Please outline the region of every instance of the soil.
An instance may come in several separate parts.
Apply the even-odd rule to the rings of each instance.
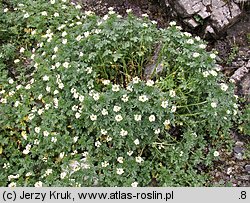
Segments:
[[[231,134],[235,144],[231,152],[229,153],[222,149],[220,152],[220,159],[214,165],[214,169],[210,173],[212,176],[211,185],[226,186],[250,186],[250,152],[250,136],[240,134],[237,129],[233,129]],[[218,52],[218,63],[222,66],[225,76],[229,78],[240,66],[242,64],[250,60],[250,53],[249,49],[250,45],[250,12],[249,5],[246,5],[244,9],[244,14],[239,22],[238,22],[228,29],[224,36],[216,40],[210,39],[208,49],[216,49]],[[126,9],[132,9],[134,14],[139,17],[142,14],[147,13],[150,19],[157,21],[159,27],[164,27],[168,26],[169,22],[173,20],[177,21],[182,26],[184,30],[190,32],[194,35],[199,35],[199,31],[195,30],[191,30],[183,25],[183,24],[180,20],[175,18],[172,11],[165,5],[164,0],[118,0],[102,0],[98,1],[84,0],[72,0],[74,1],[81,2],[83,10],[90,10],[100,15],[105,15],[108,11],[108,7],[113,7],[116,12],[126,17]],[[234,92],[240,96],[244,96],[238,87]],[[248,149],[248,155],[247,152],[247,147]]]

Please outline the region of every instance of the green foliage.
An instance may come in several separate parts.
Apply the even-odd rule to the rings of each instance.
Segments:
[[[241,125],[239,125],[239,127],[240,131],[247,135],[250,135],[250,106],[248,103],[244,109],[243,114],[241,116],[241,120],[240,118]]]
[[[157,29],[156,25],[146,17],[138,19],[129,12],[125,19],[113,12],[112,7],[105,17],[100,17],[89,11],[82,12],[79,5],[71,5],[67,0],[61,1],[46,0],[32,1],[27,0],[20,4],[16,1],[10,1],[1,14],[1,27],[2,37],[0,69],[0,138],[1,142],[0,151],[0,186],[124,186],[148,186],[152,185],[163,186],[204,186],[209,177],[200,168],[209,168],[213,160],[217,158],[220,147],[229,141],[229,133],[233,119],[237,113],[237,107],[232,85],[228,84],[216,68],[214,62],[215,54],[205,52],[205,43],[199,37],[194,38],[188,33],[182,32],[173,22],[168,29]],[[146,81],[143,75],[145,65],[149,62],[155,47],[160,43],[162,44],[159,59],[164,69],[160,77],[152,74],[152,78]]]

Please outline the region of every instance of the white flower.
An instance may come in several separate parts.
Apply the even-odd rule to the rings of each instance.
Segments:
[[[91,74],[92,72],[92,67],[87,67],[86,70],[87,74]]]
[[[163,108],[167,108],[168,104],[168,101],[162,101],[161,106]]]
[[[123,117],[119,114],[115,116],[115,120],[118,122],[122,121],[123,119]]]
[[[214,70],[210,70],[209,73],[214,76],[217,76],[218,75],[216,71]]]
[[[149,86],[153,86],[154,85],[154,81],[152,80],[147,80],[146,85]]]
[[[175,91],[174,90],[170,90],[169,95],[171,97],[175,97],[176,95]]]
[[[146,13],[142,14],[142,17],[148,17],[148,15],[149,14]]]
[[[60,175],[60,178],[63,179],[67,176],[67,173],[66,172],[62,172]]]
[[[14,82],[15,81],[11,78],[11,80],[10,78],[8,82],[10,83],[8,84],[13,84]]]
[[[137,187],[138,186],[138,182],[134,182],[130,185],[133,187]]]
[[[41,128],[39,127],[35,127],[35,129],[34,129],[36,133],[40,133]]]
[[[59,93],[59,91],[58,90],[54,90],[53,94],[55,95]]]
[[[205,78],[209,76],[211,74],[207,71],[205,71],[202,73]]]
[[[14,62],[15,64],[20,62],[20,60],[19,59],[15,59]]]
[[[101,112],[103,116],[108,115],[108,111],[106,109],[102,109],[102,111]]]
[[[47,169],[45,172],[45,173],[47,176],[51,174],[52,174],[53,170],[51,169]]]
[[[107,143],[108,142],[112,140],[112,139],[113,138],[108,135],[106,138]]]
[[[173,114],[176,110],[177,108],[174,104],[171,109],[171,111]]]
[[[65,152],[61,152],[59,155],[59,158],[62,159],[63,159],[63,158],[65,154]]]
[[[97,116],[93,114],[90,115],[90,120],[93,121],[97,120]]]
[[[115,13],[115,11],[111,10],[107,13],[110,15],[116,14]]]
[[[108,10],[111,11],[115,9],[113,7],[109,7]]]
[[[24,53],[25,50],[22,46],[20,49],[20,53]]]
[[[144,102],[148,101],[148,97],[146,95],[142,95],[140,96],[139,97],[139,101]]]
[[[143,161],[143,159],[139,156],[135,158],[137,163],[142,163]]]
[[[148,26],[146,23],[142,23],[143,28],[144,27],[148,27]]]
[[[81,117],[81,114],[78,112],[76,112],[75,116],[77,119]]]
[[[64,37],[68,34],[67,33],[65,30],[62,34],[62,37]]]
[[[155,134],[159,134],[160,133],[160,129],[156,129],[154,132]]]
[[[121,109],[122,108],[118,106],[114,106],[113,109],[114,112],[119,112]]]
[[[109,85],[110,84],[110,80],[104,80],[101,82],[105,85]]]
[[[43,131],[43,134],[46,138],[49,134],[49,132],[47,131]]]
[[[123,102],[127,102],[129,98],[129,95],[128,97],[125,93],[125,95],[123,95],[121,99]]]
[[[76,99],[79,97],[79,93],[75,92],[74,91],[73,97]]]
[[[41,12],[42,17],[43,16],[47,16],[47,12],[46,11],[42,11],[44,12]]]
[[[59,17],[59,13],[55,12],[57,13],[54,13],[54,17]]]
[[[228,87],[228,85],[224,83],[221,83],[220,85],[222,90],[225,91],[227,91]]]
[[[115,85],[117,84],[113,85],[112,86],[112,91],[114,92],[118,92],[120,90],[119,85]]]
[[[216,108],[217,107],[217,103],[216,102],[212,102],[211,105],[211,107]]]
[[[216,57],[217,56],[213,53],[211,53],[210,56],[210,58],[215,59]]]
[[[79,137],[77,136],[76,135],[73,139],[74,143],[76,143],[77,142]]]
[[[46,86],[46,91],[49,92],[50,92],[51,88],[48,86]]]
[[[58,51],[58,47],[56,47],[58,46],[54,47],[54,49],[53,49],[55,53]]]
[[[8,12],[8,10],[10,9],[6,8],[4,9],[4,13]]]
[[[133,91],[133,86],[127,86],[126,89],[131,92]]]
[[[134,140],[134,144],[137,145],[139,145],[140,141],[139,143],[139,139],[135,139],[137,140]]]
[[[150,115],[149,117],[149,121],[152,122],[154,122],[156,118],[155,117],[154,115]]]
[[[118,175],[122,175],[124,172],[125,171],[121,168],[117,168],[117,171],[116,172]]]
[[[133,153],[133,151],[130,151],[126,153],[128,154],[126,155],[131,156]]]
[[[84,35],[86,39],[90,34],[90,32],[88,31],[86,32],[84,32]]]
[[[95,144],[95,145],[98,149],[101,145],[101,142],[100,141],[96,141]]]
[[[77,9],[81,9],[82,7],[78,4],[74,7]]]
[[[119,163],[123,163],[123,157],[118,157],[117,160]]]
[[[104,129],[101,129],[101,133],[102,135],[106,135],[107,133],[108,132]]]
[[[15,182],[11,182],[8,186],[9,187],[16,187],[16,183]]]
[[[105,21],[110,17],[108,15],[104,15],[103,18],[104,22]]]
[[[55,0],[50,0],[51,5],[52,4],[55,4]]]
[[[37,115],[41,115],[44,111],[44,109],[42,108],[40,109],[39,109],[37,113],[39,114]]]
[[[27,155],[30,151],[29,149],[24,149],[23,152],[23,154]]]
[[[104,168],[108,166],[110,164],[106,161],[102,162],[101,161],[101,166]]]
[[[62,64],[64,68],[68,68],[69,66],[69,62],[65,62]]]
[[[45,75],[44,77],[43,75],[43,81],[49,81],[49,76]]]
[[[37,182],[33,185],[36,187],[42,187],[43,183],[40,181]]]
[[[27,14],[26,12],[24,15],[24,18],[28,18],[29,16],[28,12]]]
[[[59,89],[63,89],[64,88],[64,84],[63,83],[59,83],[58,87]]]
[[[82,102],[84,101],[84,96],[83,95],[79,95],[79,101]]]
[[[173,21],[168,24],[171,26],[175,26],[177,24],[175,23],[177,22]]]
[[[37,139],[35,139],[34,142],[35,145],[39,145],[40,141]]]
[[[205,44],[201,44],[200,43],[199,48],[204,49],[206,48],[206,45]]]
[[[127,8],[126,13],[131,13],[132,11],[132,9],[128,9]]]
[[[98,101],[100,97],[100,94],[98,93],[94,93],[93,95],[93,99],[96,101]]]
[[[219,152],[218,151],[214,151],[213,155],[216,157],[220,156],[219,155]]]
[[[51,140],[51,142],[56,143],[57,142],[57,138],[56,137],[52,137]]]
[[[165,120],[163,124],[165,125],[163,126],[166,126],[170,124],[170,120]]]
[[[133,83],[136,84],[140,82],[140,78],[136,76],[137,77],[133,78]]]
[[[156,25],[157,23],[157,21],[153,20],[152,19],[151,23]]]
[[[123,129],[121,129],[120,134],[121,136],[125,136],[128,135],[128,131],[127,131]]]
[[[192,56],[195,58],[199,57],[201,55],[199,53],[195,52],[195,54],[194,52]]]
[[[134,120],[137,121],[141,121],[142,116],[137,114],[135,115],[134,116]]]
[[[20,103],[21,102],[17,101],[14,103],[14,107],[18,107]]]
[[[62,42],[62,44],[67,44],[67,39],[63,39]]]
[[[80,36],[79,34],[76,38],[76,41],[80,41],[82,38],[81,34]]]
[[[188,39],[187,42],[187,44],[193,44],[194,42],[194,40],[192,39]]]

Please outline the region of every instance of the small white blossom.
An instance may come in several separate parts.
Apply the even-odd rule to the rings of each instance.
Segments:
[[[170,125],[170,120],[165,120],[163,124],[165,125],[163,126],[166,126]]]
[[[126,13],[131,13],[132,11],[132,9],[128,9],[127,8]]]
[[[126,155],[131,156],[133,153],[133,151],[130,151],[126,153],[128,154]]]
[[[49,76],[45,75],[44,77],[43,75],[43,81],[49,81]]]
[[[101,112],[103,116],[108,115],[108,111],[106,109],[102,109],[102,111]]]
[[[63,83],[59,83],[58,87],[59,89],[63,89],[64,88],[64,84]]]
[[[127,102],[129,98],[129,95],[128,97],[125,93],[125,95],[123,95],[121,99],[123,102]]]
[[[134,116],[134,120],[137,121],[141,121],[142,116],[137,114],[135,115]]]
[[[163,108],[167,108],[168,104],[168,101],[162,101],[161,106]]]
[[[100,141],[96,141],[95,144],[95,145],[98,149],[101,145],[101,142]]]
[[[135,158],[137,163],[142,163],[143,161],[143,159],[139,156]]]
[[[146,95],[142,95],[140,96],[139,97],[139,101],[144,102],[148,101],[148,97]]]
[[[86,39],[90,34],[90,32],[88,31],[86,32],[84,32],[84,35]]]
[[[43,134],[46,138],[49,134],[49,132],[47,131],[43,131]]]
[[[64,68],[68,68],[69,66],[69,62],[65,62],[62,64]]]
[[[210,56],[210,58],[215,59],[216,57],[217,56],[213,53],[211,53]]]
[[[117,84],[113,85],[112,86],[112,91],[114,92],[118,92],[120,90],[119,85],[115,85]]]
[[[87,67],[86,70],[87,74],[91,74],[92,72],[92,67]]]
[[[114,112],[119,112],[121,109],[122,108],[118,106],[114,106],[113,109]]]
[[[176,112],[177,107],[174,105],[173,105],[171,109],[172,114],[173,113]]]
[[[75,115],[76,119],[77,119],[81,117],[81,114],[78,112],[77,111]]]
[[[65,30],[62,34],[62,37],[64,37],[68,34],[67,33]]]
[[[25,49],[26,48],[21,47],[19,52],[22,53],[24,53]]]
[[[216,157],[220,156],[219,155],[219,152],[218,151],[214,151],[214,154],[212,154]]]
[[[175,97],[176,95],[175,91],[174,90],[170,90],[169,95],[171,97]]]
[[[146,85],[149,86],[153,86],[154,85],[154,81],[152,80],[147,80]]]
[[[59,93],[59,91],[58,90],[54,90],[53,94],[55,95]]]
[[[96,101],[98,101],[100,97],[100,94],[98,93],[94,93],[93,95],[93,99]]]
[[[206,48],[206,45],[205,44],[201,44],[200,43],[199,48],[204,49]]]
[[[192,39],[188,39],[187,42],[187,44],[193,44],[194,42],[194,40]]]
[[[93,121],[97,120],[97,116],[93,114],[91,114],[90,119],[92,121]]]
[[[59,13],[55,12],[57,13],[54,13],[54,17],[59,17]]]
[[[50,92],[51,88],[48,86],[46,86],[46,91],[49,92]]]
[[[173,21],[168,24],[171,26],[175,26],[177,24],[175,23],[177,22]]]
[[[36,187],[42,187],[43,183],[40,181],[37,182],[33,185]]]
[[[224,83],[221,83],[220,85],[222,90],[225,91],[227,91],[228,87],[228,85]]]
[[[4,13],[8,12],[8,10],[10,9],[6,8],[4,9]]]
[[[142,17],[148,17],[148,15],[149,14],[146,13],[142,14]]]
[[[104,80],[101,82],[105,85],[109,85],[110,84],[110,80]]]
[[[52,4],[55,4],[55,0],[50,0],[51,5]]]
[[[42,11],[44,12],[41,12],[42,17],[43,16],[47,16],[47,12],[46,11]]]
[[[60,178],[63,179],[67,176],[67,173],[66,172],[62,172],[60,175]]]
[[[9,187],[16,187],[16,183],[15,182],[11,182],[8,186]]]
[[[137,187],[138,186],[138,182],[134,182],[130,185],[133,187]]]
[[[156,119],[154,115],[150,115],[149,118],[150,123],[151,122],[154,122]]]
[[[119,163],[123,163],[123,157],[118,157],[117,160]]]
[[[20,103],[21,102],[17,101],[14,103],[14,107],[18,107]]]
[[[51,142],[56,143],[57,142],[57,138],[56,137],[52,137],[51,140]]]
[[[15,64],[20,62],[20,60],[19,59],[15,59],[14,62]]]
[[[42,108],[37,111],[38,115],[41,115],[44,111],[44,109]]]
[[[139,139],[135,139],[137,140],[134,140],[134,144],[137,145],[139,145],[140,141],[139,143]]]
[[[79,95],[79,101],[82,102],[84,101],[84,96],[83,95]]]
[[[110,164],[106,161],[102,162],[101,161],[101,166],[104,168],[108,166]]]
[[[214,76],[217,76],[219,74],[214,70],[210,70],[209,73]]]
[[[62,44],[67,44],[67,39],[63,39],[62,42]]]
[[[216,102],[212,102],[211,105],[211,107],[216,108],[217,107],[217,103]]]
[[[115,118],[116,121],[119,122],[123,120],[123,117],[119,114],[120,115],[116,115]]]
[[[127,131],[123,129],[121,129],[120,134],[121,136],[125,136],[128,135],[128,131]]]
[[[195,54],[194,52],[192,56],[195,58],[199,57],[201,55],[199,53],[195,52]]]
[[[202,73],[205,78],[209,76],[211,74],[207,71],[205,71]]]
[[[156,135],[159,134],[160,134],[160,129],[156,129],[154,132]]]
[[[117,168],[117,171],[116,172],[118,175],[122,175],[124,172],[125,171],[121,168]]]
[[[74,143],[76,143],[77,142],[79,137],[77,136],[76,135],[73,139]]]
[[[136,76],[136,77],[133,78],[133,83],[136,84],[140,82],[140,78]]]
[[[107,130],[103,129],[101,129],[101,133],[102,135],[106,135],[107,134]]]
[[[24,18],[28,18],[30,15],[27,13],[25,13],[24,16]]]
[[[10,83],[8,84],[13,84],[14,82],[15,81],[11,78],[11,80],[10,78],[8,82]]]

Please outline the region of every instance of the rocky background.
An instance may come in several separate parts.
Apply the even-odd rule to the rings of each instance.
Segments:
[[[217,62],[220,67],[222,72],[227,76],[228,80],[233,79],[236,85],[235,94],[245,98],[250,103],[250,11],[250,0],[98,0],[71,0],[82,4],[83,10],[91,10],[100,15],[106,14],[109,7],[114,7],[115,11],[126,17],[126,9],[132,9],[134,14],[140,16],[144,13],[148,14],[150,19],[158,21],[158,27],[167,27],[170,21],[175,20],[182,26],[184,30],[201,37],[209,42],[208,50],[216,49],[218,52]],[[234,147],[232,153],[222,153],[220,160],[215,165],[214,170],[209,172],[213,177],[212,184],[235,186],[250,186],[250,154],[246,156],[247,151],[246,148],[249,147],[250,140],[250,136],[240,134],[237,129],[232,129],[232,136],[235,141]]]

